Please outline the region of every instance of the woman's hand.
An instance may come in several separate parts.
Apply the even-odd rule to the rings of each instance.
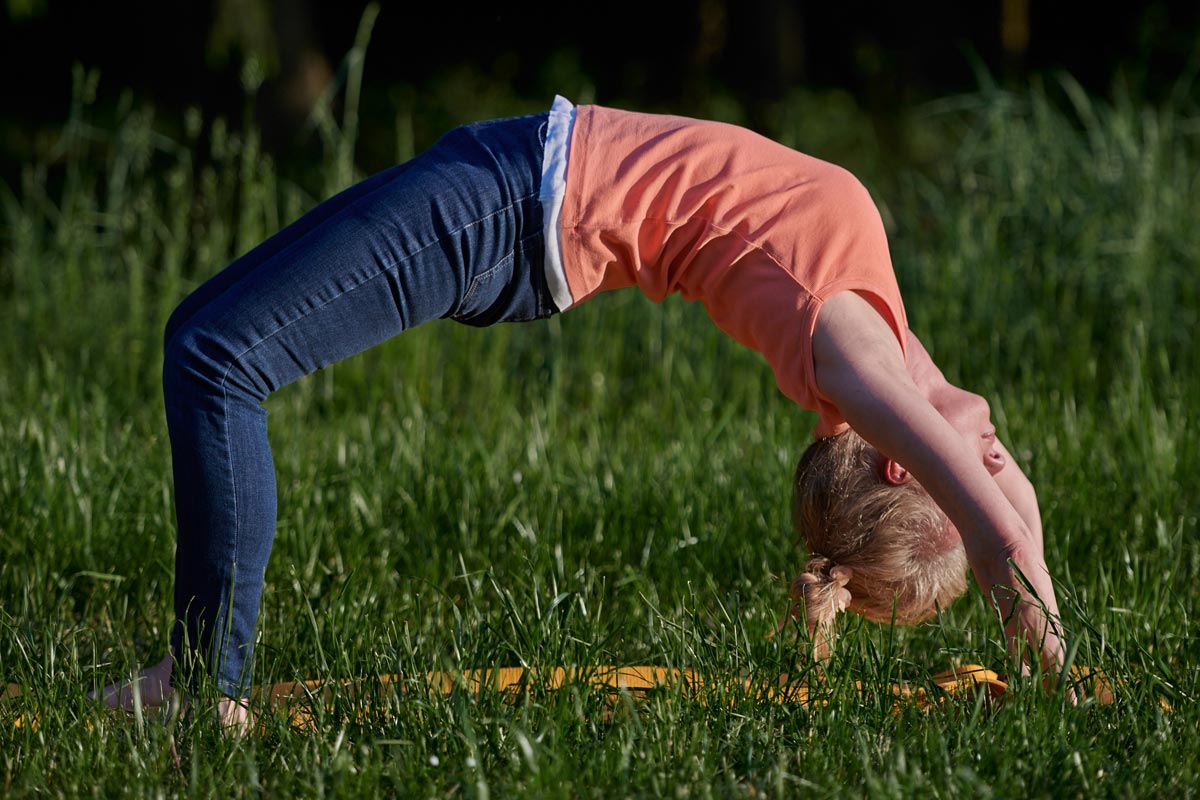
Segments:
[[[89,692],[89,698],[100,701],[105,708],[133,712],[136,702],[144,709],[160,709],[170,704],[177,694],[170,682],[174,660],[173,655],[169,654],[158,663],[142,670],[130,680],[107,685],[99,693]],[[254,719],[247,698],[222,697],[218,704],[217,713],[219,722],[226,731],[235,735],[246,735],[251,731]]]

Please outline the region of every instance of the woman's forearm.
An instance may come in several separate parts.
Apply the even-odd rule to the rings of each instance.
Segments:
[[[1030,530],[1040,551],[1043,546],[1043,531],[1041,515],[1035,488],[1001,442],[996,439],[995,446],[1007,463],[994,477],[996,483]]]

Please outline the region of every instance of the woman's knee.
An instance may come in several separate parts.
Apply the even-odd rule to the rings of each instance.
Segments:
[[[172,340],[182,327],[193,315],[197,309],[190,295],[174,308],[164,327],[163,338],[164,354],[171,346]]]
[[[261,401],[271,390],[258,370],[253,369],[247,362],[247,353],[238,353],[218,328],[193,316],[173,326],[170,321],[164,332],[163,381],[164,398],[169,407],[206,395],[243,396],[250,400]]]
[[[201,332],[193,328],[189,329],[180,317],[180,308],[177,308],[168,321],[164,333],[163,370],[162,375],[164,398],[169,408],[204,386],[204,375],[211,372],[211,368],[207,368],[202,357]]]

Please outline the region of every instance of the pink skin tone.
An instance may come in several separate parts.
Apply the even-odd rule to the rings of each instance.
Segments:
[[[948,384],[911,331],[907,337],[908,363],[891,328],[866,300],[852,292],[842,292],[825,301],[813,335],[813,354],[818,390],[836,406],[853,429],[886,456],[882,466],[885,479],[899,483],[915,477],[946,514],[961,537],[975,577],[1004,620],[1008,645],[1017,653],[1029,646],[1048,671],[1059,672],[1064,662],[1064,648],[1059,634],[1057,601],[1044,558],[1040,515],[1034,489],[995,436],[985,400]],[[1027,577],[1038,599],[1024,589],[1011,562]]]

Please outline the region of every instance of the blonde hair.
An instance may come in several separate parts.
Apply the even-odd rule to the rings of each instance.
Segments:
[[[811,558],[792,585],[792,618],[805,620],[817,659],[828,657],[832,644],[837,613],[850,609],[872,621],[911,624],[928,618],[965,592],[967,563],[961,540],[947,538],[948,520],[933,500],[915,480],[896,486],[884,480],[879,452],[851,430],[835,436],[817,440],[806,451],[798,464],[794,485],[793,524],[811,552]]]

